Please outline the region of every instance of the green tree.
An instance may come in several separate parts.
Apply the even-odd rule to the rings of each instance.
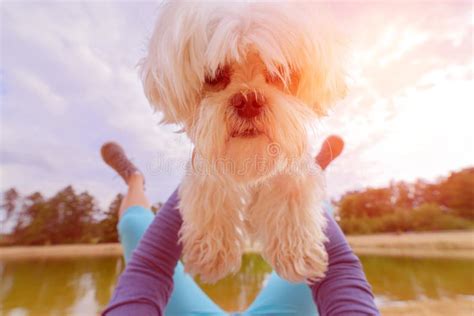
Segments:
[[[450,209],[455,213],[463,217],[470,219],[474,219],[474,168],[469,168],[458,172],[454,172],[447,178],[439,184],[439,196],[438,203]]]
[[[105,243],[118,242],[118,231],[117,233],[118,215],[119,209],[123,199],[123,195],[118,193],[111,203],[108,209],[105,213],[105,217],[97,224],[96,229],[96,233],[97,241],[101,243]]]
[[[15,244],[30,245],[49,243],[51,243],[50,239],[47,233],[48,222],[51,217],[50,211],[47,207],[47,204],[43,196],[38,192],[37,192],[25,197],[18,215],[18,219],[11,235]]]
[[[346,233],[362,233],[433,230],[454,229],[468,229],[474,227],[474,168],[468,168],[463,170],[451,173],[447,178],[441,178],[435,183],[429,183],[419,180],[412,184],[404,182],[392,182],[388,188],[370,188],[345,194],[337,203],[341,226]]]
[[[151,210],[156,214],[161,208],[163,205],[163,203],[162,202],[158,202],[156,203],[151,206]]]
[[[402,209],[413,208],[414,204],[414,186],[402,181],[401,182],[391,183],[390,187],[391,191],[391,201],[394,207],[398,209]]]
[[[349,218],[350,217],[376,217],[386,213],[392,212],[394,209],[392,201],[392,192],[390,188],[370,188],[360,192],[352,192],[347,194],[342,197],[338,204],[339,214],[343,217]]]
[[[94,237],[93,226],[95,225],[94,216],[98,211],[94,199],[89,193],[85,192],[77,195],[72,187],[68,186],[59,192],[51,198],[47,200],[38,192],[26,197],[21,208],[18,213],[18,219],[12,234],[14,242],[17,244],[34,245],[39,244],[52,244],[75,243],[88,242]]]
[[[0,221],[4,221],[5,222],[10,219],[12,215],[15,211],[18,205],[19,195],[15,188],[11,188],[4,192],[3,197],[3,201],[0,207],[1,210],[4,215],[0,217]]]

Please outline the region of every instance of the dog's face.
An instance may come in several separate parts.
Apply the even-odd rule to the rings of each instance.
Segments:
[[[261,179],[288,165],[293,160],[301,158],[307,151],[307,132],[317,117],[323,113],[330,104],[344,95],[346,90],[340,44],[337,37],[319,21],[313,5],[270,3],[198,3],[170,2],[162,7],[150,44],[148,55],[142,62],[142,76],[147,97],[155,108],[164,113],[164,122],[181,124],[195,145],[195,152],[202,161],[209,162],[217,173],[229,175],[238,180],[245,181]]]

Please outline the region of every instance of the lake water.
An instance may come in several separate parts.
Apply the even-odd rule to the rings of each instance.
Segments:
[[[118,276],[125,267],[121,258],[110,257],[108,258],[94,258],[15,261],[0,261],[0,315],[95,315],[107,304],[112,293]],[[437,299],[445,297],[474,296],[473,260],[441,259],[422,259],[366,256],[361,259],[369,281],[372,285],[378,305],[403,303],[404,301],[419,300],[427,298]],[[240,273],[212,285],[202,285],[205,292],[226,310],[241,310],[251,303],[260,290],[271,269],[258,255],[245,255]]]

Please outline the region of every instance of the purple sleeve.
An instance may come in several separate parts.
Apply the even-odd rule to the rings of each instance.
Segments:
[[[338,225],[330,215],[326,213],[328,224],[326,231],[329,240],[326,244],[326,248],[329,260],[328,270],[325,278],[311,286],[312,295],[314,300],[317,305],[320,315],[326,316],[333,315],[381,315],[375,305],[371,288],[367,281],[360,262],[351,249]]]
[[[178,233],[182,223],[180,214],[177,208],[178,198],[176,190],[161,209],[145,233],[126,268],[119,280],[110,303],[102,315],[112,316],[163,315],[167,303],[173,289],[173,274],[181,253],[181,246],[178,242]]]
[[[102,315],[111,316],[162,315],[173,288],[173,273],[181,253],[181,247],[178,243],[178,233],[182,223],[181,217],[177,208],[178,202],[177,191],[175,191],[164,206],[160,210],[139,244],[118,283],[111,301]],[[330,215],[328,219],[327,233],[329,241],[326,245],[329,257],[329,266],[325,279],[311,286],[313,297],[321,315],[380,315],[374,303],[372,294],[359,261],[350,248],[341,231]]]

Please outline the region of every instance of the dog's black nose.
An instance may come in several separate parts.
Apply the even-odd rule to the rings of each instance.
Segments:
[[[235,109],[240,117],[249,119],[254,117],[260,114],[265,101],[264,97],[260,94],[253,91],[245,93],[247,94],[239,93],[235,94],[231,99],[231,104]]]

